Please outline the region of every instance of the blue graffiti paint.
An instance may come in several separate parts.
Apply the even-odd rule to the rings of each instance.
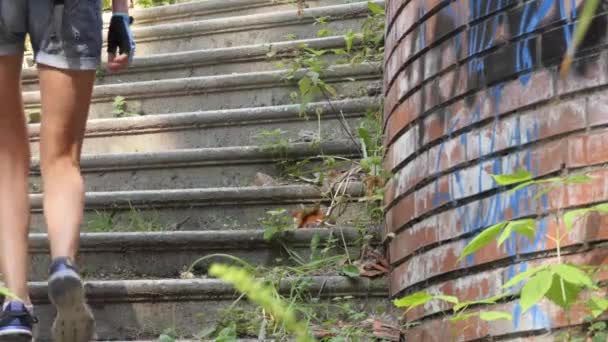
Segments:
[[[419,51],[425,48],[427,44],[426,39],[426,21],[419,26],[420,30],[419,35],[419,40],[420,48],[417,50]],[[421,6],[419,8],[419,17],[423,17],[426,11],[424,7],[424,2],[421,2]]]
[[[504,192],[491,196],[475,207],[471,205],[457,207],[457,212],[461,219],[462,228],[465,233],[475,232],[505,220],[505,212],[510,211],[516,217],[533,213],[532,209],[527,207],[529,200],[534,194],[532,189],[525,188],[511,193]],[[512,33],[514,37],[527,35],[539,29],[545,19],[552,13],[559,13],[559,19],[570,21],[576,17],[576,0],[539,0],[524,3],[518,25]],[[477,54],[493,46],[496,33],[500,27],[499,16],[494,16],[485,26],[481,24],[470,26],[466,35],[467,48],[466,52],[471,58],[467,64],[470,79],[483,77],[486,68],[485,61],[481,58],[476,58]],[[523,39],[515,43],[514,70],[520,75],[519,81],[522,86],[528,86],[531,79],[531,72],[534,65],[534,41],[530,39]],[[505,242],[505,250],[510,255],[515,255],[518,251],[518,242],[521,252],[532,252],[546,247],[547,220],[539,220],[535,238],[530,241],[513,236]],[[439,177],[435,182],[435,193],[433,197],[433,205],[437,206],[446,201],[454,201],[466,195],[464,171],[458,170],[450,174],[450,189],[448,193],[440,192]],[[539,165],[533,165],[531,151],[523,150],[518,158],[494,158],[491,162],[492,173],[502,173],[503,162],[506,171],[524,167],[535,175],[539,175]],[[509,134],[510,145],[518,147],[538,139],[540,134],[537,122],[530,127],[523,127],[518,117],[514,122],[510,133],[502,132],[499,134]],[[469,20],[477,20],[509,4],[509,1],[469,0]],[[533,323],[534,328],[548,328],[552,325],[549,317],[538,307],[534,307],[524,315]],[[468,145],[469,141],[477,143],[481,150],[483,141],[481,133],[468,132],[461,135],[459,140],[465,151],[465,156],[469,157]],[[490,145],[483,149],[483,155],[496,153],[499,130],[499,120],[496,116],[491,129]],[[487,95],[491,98],[495,115],[499,115],[504,85],[499,85],[487,91]],[[477,192],[484,192],[484,158],[480,158],[475,170],[478,184]],[[453,2],[445,12],[458,23],[457,17],[464,17],[461,12],[460,2]],[[528,269],[528,264],[524,262],[507,268],[506,275],[508,279]],[[469,125],[478,122],[481,117],[481,105],[478,100],[471,109]],[[515,330],[519,327],[522,313],[519,305],[515,305],[513,312]],[[448,136],[452,137],[460,119],[451,113],[447,115],[455,119],[449,123]],[[570,46],[573,31],[573,27],[564,27],[564,41]],[[445,151],[445,142],[441,142],[436,162],[436,170],[440,168],[442,155]],[[452,47],[458,55],[462,47],[462,35],[458,34]],[[543,210],[548,208],[548,197],[543,195],[540,204]],[[565,1],[571,1],[570,14],[566,10]],[[425,31],[421,31],[421,45],[425,44]],[[474,262],[474,255],[465,260],[466,265]]]

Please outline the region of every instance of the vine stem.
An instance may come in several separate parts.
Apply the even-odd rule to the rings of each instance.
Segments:
[[[322,87],[320,87],[321,92],[325,98],[328,104],[330,105],[331,109],[337,117],[344,130],[357,148],[361,149],[362,147],[351,131],[350,127],[342,111],[337,109],[335,106],[326,90]]]
[[[557,231],[555,239],[556,245],[557,254],[557,258],[558,264],[562,264],[561,249],[561,243],[562,239],[559,215],[556,215],[557,225]],[[560,286],[562,294],[562,297],[565,303],[567,300],[565,290],[565,286],[564,282],[563,277],[559,277],[560,281]]]

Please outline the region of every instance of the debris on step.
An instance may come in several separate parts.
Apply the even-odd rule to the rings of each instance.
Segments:
[[[374,336],[379,339],[383,341],[401,341],[401,331],[399,327],[388,323],[378,319],[368,320],[364,323],[370,324],[370,320],[372,327]]]
[[[390,266],[386,258],[382,256],[382,254],[368,246],[364,246],[361,256],[361,259],[355,263],[359,269],[360,275],[364,277],[371,278],[382,276],[389,273]]]
[[[296,228],[313,228],[320,227],[323,223],[325,216],[323,209],[321,209],[319,203],[313,207],[295,211],[292,214]]]
[[[271,176],[267,174],[261,172],[257,172],[254,178],[254,185],[262,187],[263,186],[277,186],[281,184]]]
[[[170,231],[176,231],[181,229],[191,218],[190,216],[186,216],[184,219],[178,222],[176,222],[170,225],[167,230]]]
[[[180,273],[180,279],[194,279],[195,277],[195,276],[192,272],[188,271],[185,271]]]
[[[318,140],[319,138],[317,133],[312,131],[307,130],[303,130],[298,132],[298,142],[313,142]]]

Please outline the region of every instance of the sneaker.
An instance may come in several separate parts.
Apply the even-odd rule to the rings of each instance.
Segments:
[[[83,282],[80,277],[75,266],[70,261],[68,258],[55,258],[50,267],[48,286],[50,299],[57,309],[57,315],[53,324],[52,333],[54,341],[69,342],[87,342],[92,340],[94,336],[95,324],[93,315],[86,302]]]
[[[32,329],[34,324],[38,322],[36,319],[21,301],[10,301],[4,305],[4,307],[0,317],[0,341],[29,342],[33,339]]]

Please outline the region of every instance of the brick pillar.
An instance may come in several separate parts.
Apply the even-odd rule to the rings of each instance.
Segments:
[[[391,295],[397,297],[422,290],[457,296],[464,300],[480,299],[500,293],[502,285],[517,273],[554,258],[555,245],[546,235],[555,235],[557,224],[552,215],[540,220],[535,240],[511,239],[500,248],[494,244],[459,264],[456,259],[470,238],[485,228],[502,221],[608,200],[608,172],[600,166],[608,161],[608,57],[606,31],[605,1],[566,79],[559,79],[558,67],[572,37],[576,15],[581,9],[581,0],[574,9],[571,0],[453,0],[387,0],[384,131],[387,150],[385,166],[395,174],[387,188],[386,233],[393,270],[390,279]],[[487,309],[509,311],[515,316],[514,322],[498,321],[487,323],[472,319],[454,327],[439,313],[447,307],[437,304],[409,312],[408,319],[422,319],[422,323],[408,330],[408,341],[451,341],[453,333],[461,340],[471,340],[489,336],[514,335],[567,325],[561,310],[545,302],[521,316],[516,302],[506,302]],[[490,174],[511,173],[525,167],[537,177],[585,171],[596,177],[592,183],[574,185],[565,190],[557,190],[539,201],[533,201],[532,188],[509,193],[494,183]],[[608,252],[592,246],[608,238],[608,229],[601,225],[607,218],[580,221],[564,243],[571,260],[596,264],[603,261]],[[582,318],[575,314],[574,323]]]

